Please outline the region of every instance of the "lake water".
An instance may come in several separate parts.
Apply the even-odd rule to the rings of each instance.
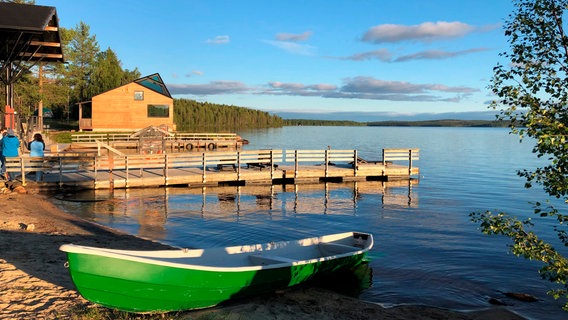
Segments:
[[[102,201],[80,202],[53,200],[58,206],[81,217],[130,233],[180,247],[210,247],[283,240],[354,230],[373,233],[376,244],[371,253],[372,285],[360,293],[359,298],[388,306],[403,304],[420,304],[460,310],[473,310],[489,307],[488,298],[497,298],[509,304],[509,309],[531,319],[566,319],[568,314],[561,310],[561,303],[544,294],[553,284],[540,279],[537,262],[524,260],[508,253],[506,238],[483,236],[467,214],[473,211],[498,210],[526,217],[533,216],[531,202],[542,201],[547,198],[538,187],[530,190],[523,189],[524,181],[516,175],[516,170],[535,167],[543,162],[531,153],[531,141],[520,143],[518,137],[501,128],[423,128],[401,127],[310,127],[306,126],[239,132],[241,136],[249,140],[248,150],[263,149],[357,149],[362,159],[380,159],[382,148],[420,148],[420,160],[414,163],[421,171],[416,180],[391,183],[376,182],[328,183],[315,185],[187,188],[173,188],[103,191],[88,195]],[[537,222],[536,230],[546,238],[554,240],[553,222],[534,217]],[[502,292],[520,292],[536,296],[540,301],[532,303],[510,300]]]

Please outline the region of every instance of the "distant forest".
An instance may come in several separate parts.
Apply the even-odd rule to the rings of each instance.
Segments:
[[[284,119],[284,126],[367,126],[367,123],[353,121],[331,120],[319,120],[297,119]]]
[[[190,99],[174,99],[174,120],[178,131],[187,132],[233,132],[243,129],[272,128],[286,126],[404,126],[427,127],[507,127],[510,122],[502,121],[478,120],[455,120],[451,119],[419,121],[390,121],[366,122],[331,120],[285,119],[271,113],[244,107],[195,101]]]
[[[206,102],[200,102],[188,99],[174,99],[174,121],[178,131],[191,132],[233,132],[239,129],[250,129],[261,128],[282,127],[284,123],[283,119],[277,116],[266,112],[248,108],[229,105],[217,104]]]
[[[425,127],[507,127],[510,122],[502,121],[478,120],[458,120],[452,119],[417,121],[389,121],[367,122],[332,120],[288,119],[283,119],[276,115],[267,112],[244,107],[195,101],[190,99],[174,99],[174,120],[178,131],[187,132],[233,132],[243,129],[272,128],[286,126],[402,126]]]
[[[287,119],[283,121],[285,126],[403,126],[426,127],[508,127],[509,122],[505,121],[475,120],[459,120],[449,119],[437,120],[415,121],[390,121],[368,122],[343,121],[335,120],[318,120],[296,119]]]

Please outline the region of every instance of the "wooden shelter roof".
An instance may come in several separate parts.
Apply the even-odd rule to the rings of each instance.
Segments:
[[[0,2],[0,58],[1,68],[3,72],[10,64],[19,64],[22,62],[63,62],[64,58],[62,50],[58,19],[55,7]]]

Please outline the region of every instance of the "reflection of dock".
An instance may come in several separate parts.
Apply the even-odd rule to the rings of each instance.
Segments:
[[[416,179],[390,182],[374,181],[285,185],[222,186],[194,188],[155,188],[100,190],[88,190],[78,193],[71,193],[57,199],[72,202],[85,202],[90,204],[87,210],[79,210],[78,215],[108,225],[126,217],[138,225],[138,235],[155,240],[164,239],[168,234],[166,223],[181,223],[169,221],[170,216],[182,217],[186,219],[227,220],[236,221],[250,214],[265,215],[270,219],[281,219],[287,215],[358,215],[359,206],[363,203],[378,208],[405,208],[418,206],[418,197],[413,192],[412,187],[420,182]]]
[[[44,181],[38,184],[45,187],[68,187],[90,189],[107,189],[164,186],[188,186],[192,187],[213,186],[226,184],[239,185],[263,184],[267,185],[380,180],[382,181],[407,180],[419,174],[419,169],[412,162],[419,159],[419,149],[384,149],[381,161],[363,161],[357,154],[357,150],[268,150],[225,152],[184,153],[139,155],[131,155],[111,152],[103,156],[60,155],[41,158],[24,157],[7,159],[7,171],[22,176],[22,183],[26,184],[26,174],[40,170],[44,172]]]
[[[376,198],[377,205],[383,207],[418,207],[418,200],[412,191],[412,187],[420,182],[416,178],[411,180],[390,182],[376,181],[307,184],[293,185],[222,186],[193,188],[165,188],[162,195],[154,188],[138,189],[131,191],[126,190],[122,191],[116,190],[107,198],[114,198],[116,194],[121,199],[120,193],[125,192],[125,198],[135,197],[137,202],[130,202],[119,210],[134,211],[140,218],[141,222],[145,219],[152,219],[156,221],[155,215],[151,218],[148,212],[156,209],[148,207],[163,206],[166,211],[172,208],[173,204],[168,203],[168,198],[174,196],[186,196],[193,197],[191,203],[183,201],[184,210],[195,212],[207,216],[230,213],[249,212],[263,212],[280,211],[283,207],[288,212],[308,214],[320,214],[328,212],[330,208],[347,209],[352,210],[357,207],[358,203],[366,198]],[[108,195],[108,191],[100,190],[92,192]],[[93,205],[109,206],[103,202],[98,202]],[[284,192],[292,195],[283,198]],[[96,211],[109,211],[102,208]]]

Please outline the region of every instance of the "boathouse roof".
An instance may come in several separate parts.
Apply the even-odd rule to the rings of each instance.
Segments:
[[[149,75],[132,81],[151,90],[161,94],[170,98],[172,98],[170,93],[159,74],[155,73],[156,74]]]

